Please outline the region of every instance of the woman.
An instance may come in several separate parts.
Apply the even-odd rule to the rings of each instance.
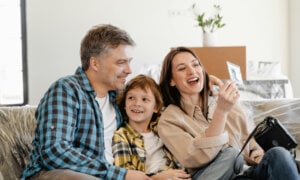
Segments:
[[[240,94],[234,82],[229,81],[220,86],[218,96],[214,97],[210,96],[209,83],[209,77],[196,54],[189,49],[184,47],[178,47],[170,51],[167,55],[164,60],[159,83],[166,108],[162,113],[159,123],[158,128],[159,135],[167,147],[185,168],[189,169],[193,179],[231,179],[235,177],[234,168],[239,171],[243,165],[243,158],[237,157],[238,151],[242,146],[249,133],[249,124],[246,117],[241,109],[237,104]],[[251,166],[246,172],[248,177],[255,179],[298,179],[297,167],[288,151],[281,147],[273,148],[265,153],[263,151],[253,138],[243,153],[246,164]],[[235,162],[239,162],[234,167]]]

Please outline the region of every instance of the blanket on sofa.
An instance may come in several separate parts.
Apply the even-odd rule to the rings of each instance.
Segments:
[[[12,180],[19,179],[22,172],[26,165],[29,161],[29,152],[32,148],[31,143],[33,139],[35,126],[34,117],[34,113],[37,107],[27,106],[21,107],[1,107],[0,110],[0,180]]]

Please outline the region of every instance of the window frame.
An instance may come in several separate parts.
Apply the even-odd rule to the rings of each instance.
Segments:
[[[17,102],[12,104],[6,103],[0,103],[0,107],[3,106],[20,106],[28,104],[28,79],[27,60],[27,35],[26,16],[26,0],[19,0],[20,10],[20,22],[21,32],[20,36],[21,48],[21,53],[22,69],[22,73],[23,91],[23,102]]]
[[[23,105],[28,104],[28,78],[27,59],[27,32],[26,13],[26,0],[20,0],[20,8],[21,14],[20,12],[21,18],[21,23],[22,47],[22,58],[23,82],[23,103],[22,103],[18,105]]]

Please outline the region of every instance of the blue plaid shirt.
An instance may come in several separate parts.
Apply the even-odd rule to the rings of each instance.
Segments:
[[[98,177],[102,179],[125,179],[126,169],[109,164],[106,160],[104,152],[104,141],[103,118],[97,102],[95,99],[96,95],[95,91],[91,86],[83,70],[79,67],[76,71],[75,75],[65,77],[60,79],[51,85],[49,89],[41,100],[35,115],[37,126],[35,132],[35,138],[33,141],[34,148],[30,155],[31,160],[22,174],[22,179],[32,176],[43,169],[47,170],[60,169],[68,169],[84,173]],[[115,103],[116,91],[109,91],[109,100],[113,103],[116,113],[117,127],[121,127],[122,119],[121,113]]]

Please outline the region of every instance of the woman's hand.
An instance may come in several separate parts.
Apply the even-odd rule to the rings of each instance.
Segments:
[[[240,96],[240,94],[238,89],[235,83],[236,82],[230,81],[227,82],[219,88],[220,89],[218,97],[218,108],[222,109],[226,113],[230,111],[233,106],[234,105],[235,105],[238,100]]]
[[[209,83],[209,87],[214,96],[217,96],[219,94],[218,90],[217,91],[214,87],[218,87],[219,90],[220,87],[224,85],[224,84],[221,79],[220,79],[213,75],[209,75],[210,82]]]
[[[250,158],[258,164],[259,164],[263,157],[264,153],[265,152],[261,149],[257,149],[253,151],[252,151],[250,155]]]
[[[170,170],[163,171],[155,175],[154,175],[150,177],[154,180],[169,180],[167,179],[176,180],[183,180],[181,179],[191,180],[191,178],[190,174],[189,174],[182,170],[174,169],[168,169]]]
[[[214,112],[210,126],[206,129],[205,134],[208,137],[217,136],[224,132],[224,130],[227,118],[227,115],[232,108],[236,103],[239,98],[240,95],[238,89],[233,81],[229,81],[220,87],[216,108]]]

